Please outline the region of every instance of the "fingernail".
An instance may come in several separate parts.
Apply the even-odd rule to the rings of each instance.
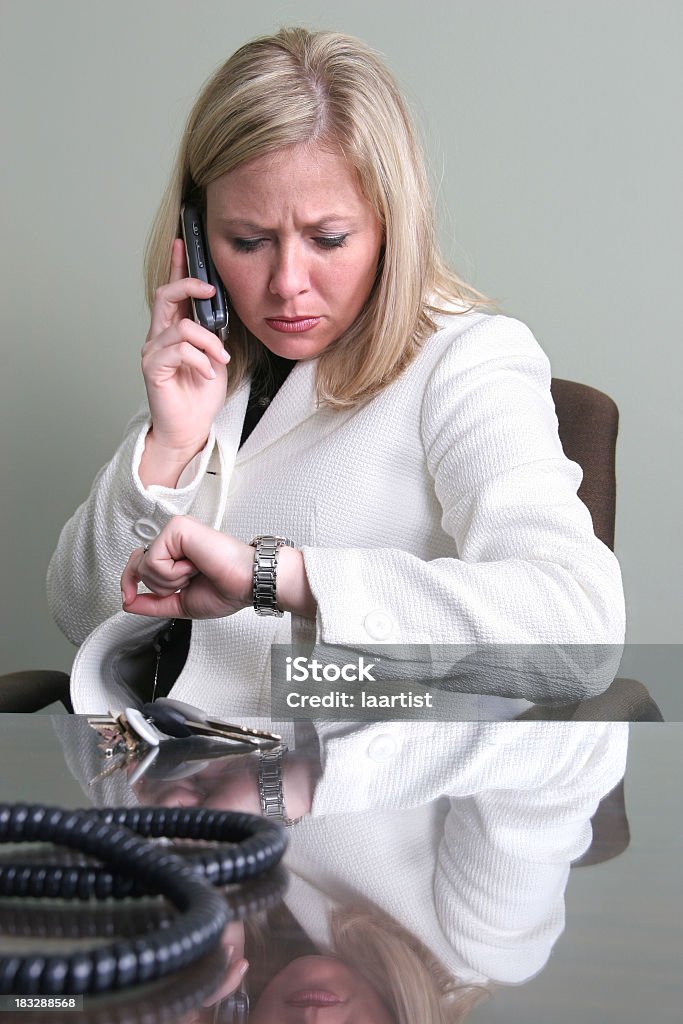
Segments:
[[[249,962],[245,959],[240,966],[238,970],[239,970],[239,976],[240,978],[244,976],[249,968]]]
[[[215,379],[216,377],[216,372],[212,369],[214,368],[210,368],[209,373],[209,375],[211,379]]]
[[[235,946],[233,945],[228,945],[225,950],[228,960],[231,960],[235,950]]]

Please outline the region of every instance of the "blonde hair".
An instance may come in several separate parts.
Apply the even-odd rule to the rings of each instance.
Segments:
[[[467,985],[457,981],[431,952],[414,936],[396,922],[375,908],[371,910],[359,907],[334,911],[331,921],[332,943],[335,955],[361,974],[377,993],[396,1020],[396,1024],[457,1024],[465,1020],[476,1003],[490,994],[490,989],[482,985]]]
[[[380,220],[385,236],[374,286],[362,312],[348,330],[319,356],[317,371],[318,399],[334,407],[349,407],[374,395],[397,378],[435,328],[434,314],[442,311],[461,312],[490,303],[448,268],[439,255],[434,228],[432,202],[421,150],[398,86],[379,56],[362,41],[334,32],[310,32],[303,28],[285,28],[276,34],[255,39],[238,49],[206,83],[190,113],[171,178],[155,219],[145,253],[146,291],[150,307],[157,288],[169,280],[172,241],[177,237],[181,203],[189,199],[204,207],[207,185],[246,161],[289,146],[316,143],[342,154],[357,171],[360,189]],[[263,356],[263,347],[231,312],[229,393],[237,388]]]
[[[335,957],[362,976],[377,994],[398,1024],[462,1024],[477,1003],[492,993],[493,986],[467,984],[456,978],[420,940],[379,908],[360,904],[338,907],[330,913],[330,950],[320,950],[305,933],[285,905],[281,904],[259,921],[252,917],[245,921],[246,955],[250,963],[248,985],[252,1002],[256,1005],[265,988],[290,963],[300,957],[320,953]]]

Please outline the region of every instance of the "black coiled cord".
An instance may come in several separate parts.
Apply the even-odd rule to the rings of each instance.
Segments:
[[[278,863],[284,852],[286,842],[284,830],[270,820],[239,812],[229,812],[199,808],[141,808],[90,809],[80,812],[107,824],[123,826],[147,838],[169,838],[203,840],[230,844],[209,849],[183,850],[181,855],[195,870],[214,885],[226,885],[251,879]],[[150,892],[140,876],[136,877],[103,866],[47,863],[39,866],[30,861],[20,862],[15,857],[11,864],[0,863],[0,896],[42,897],[86,900],[140,896]],[[5,805],[0,805],[0,838],[2,834],[2,815]],[[18,805],[13,810],[18,821],[22,807]],[[36,806],[25,810],[47,810]],[[86,852],[82,846],[76,844],[75,849]],[[0,842],[13,842],[8,836]],[[50,842],[59,841],[49,835]]]
[[[0,804],[0,843],[47,841],[75,849],[109,864],[109,871],[88,867],[68,867],[60,876],[57,866],[4,865],[0,877],[1,895],[85,899],[127,896],[134,892],[164,895],[180,911],[176,919],[159,932],[70,955],[0,956],[0,994],[50,995],[99,993],[149,981],[176,971],[204,955],[216,945],[229,918],[226,902],[206,883],[224,884],[254,877],[280,861],[286,842],[283,830],[277,824],[248,814],[191,808],[148,808],[69,811],[51,807]],[[228,842],[235,845],[197,854],[191,866],[169,851],[145,842],[131,831],[146,837],[186,838]]]

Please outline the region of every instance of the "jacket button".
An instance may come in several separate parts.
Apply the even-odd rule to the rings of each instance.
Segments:
[[[392,618],[385,612],[381,610],[374,610],[365,616],[363,625],[369,636],[377,640],[386,640],[392,633],[394,629],[394,624]]]
[[[397,743],[394,737],[389,734],[378,734],[371,742],[368,747],[368,756],[375,761],[380,762],[385,761],[393,757],[396,752],[397,747]]]
[[[143,541],[152,541],[160,534],[160,527],[153,520],[146,518],[141,518],[135,522],[132,529],[134,534]]]

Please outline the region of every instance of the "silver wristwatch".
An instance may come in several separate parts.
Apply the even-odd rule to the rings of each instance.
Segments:
[[[262,813],[266,818],[278,820],[288,828],[301,819],[290,819],[286,813],[284,801],[282,768],[283,758],[288,749],[282,744],[269,750],[261,750],[259,754],[258,781],[259,791]]]
[[[283,546],[295,547],[293,542],[285,537],[265,535],[254,538],[250,543],[256,549],[253,568],[253,607],[258,615],[282,617],[283,611],[277,606],[277,595],[276,591],[278,558],[279,548]]]

